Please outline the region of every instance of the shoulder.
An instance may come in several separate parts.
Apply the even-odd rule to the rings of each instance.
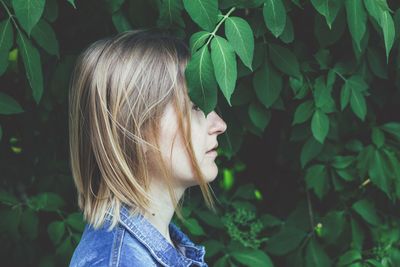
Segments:
[[[82,235],[82,237],[71,258],[70,267],[87,267],[91,266],[104,267],[123,267],[132,266],[145,267],[158,266],[147,249],[127,232],[122,226],[118,224],[110,231],[107,230],[105,226],[96,230],[87,225]]]

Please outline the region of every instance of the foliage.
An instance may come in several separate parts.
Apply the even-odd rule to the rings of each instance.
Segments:
[[[185,205],[186,222],[177,221],[196,241],[206,246],[206,261],[213,266],[400,266],[398,202],[400,198],[400,123],[398,103],[400,99],[400,55],[399,51],[400,7],[397,1],[375,0],[203,0],[105,0],[101,1],[47,0],[0,0],[0,73],[1,77],[0,108],[1,167],[0,218],[1,257],[7,266],[66,266],[85,224],[77,210],[74,190],[67,157],[67,94],[69,77],[76,55],[88,44],[99,38],[130,29],[153,26],[167,28],[187,41],[193,54],[185,73],[191,98],[207,114],[215,109],[228,122],[228,130],[220,139],[219,177],[213,183],[219,203],[218,215],[204,209],[198,190]]]

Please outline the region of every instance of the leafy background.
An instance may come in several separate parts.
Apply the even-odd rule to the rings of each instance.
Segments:
[[[1,243],[0,256],[5,266],[67,266],[73,250],[79,241],[84,225],[78,209],[68,161],[67,124],[67,100],[69,77],[77,55],[88,44],[100,38],[131,29],[156,26],[169,29],[189,43],[192,57],[186,72],[191,98],[207,113],[215,108],[228,123],[228,130],[220,139],[218,163],[220,168],[219,176],[212,184],[218,200],[218,214],[213,214],[205,208],[197,188],[191,188],[184,208],[185,222],[175,220],[195,242],[206,245],[206,262],[212,266],[400,266],[399,238],[400,158],[400,94],[400,56],[399,49],[400,5],[398,1],[374,0],[201,0],[104,0],[100,1],[48,0],[0,0],[0,125],[1,149],[0,233]]]

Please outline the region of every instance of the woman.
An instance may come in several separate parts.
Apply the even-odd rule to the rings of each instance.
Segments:
[[[215,161],[218,135],[226,130],[226,124],[214,111],[206,115],[189,100],[184,74],[190,55],[189,50],[182,40],[157,29],[142,29],[127,32],[93,43],[79,56],[73,75],[69,100],[69,126],[71,169],[78,194],[78,203],[87,223],[83,234],[70,262],[71,266],[208,266],[204,261],[205,247],[194,244],[171,220],[175,212],[183,220],[180,210],[184,192],[188,187],[199,185],[208,207],[214,210],[209,184],[217,176],[218,170]]]

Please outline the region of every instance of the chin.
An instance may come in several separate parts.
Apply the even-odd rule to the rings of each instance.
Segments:
[[[218,175],[218,170],[217,166],[214,166],[210,168],[209,173],[207,173],[206,178],[207,178],[207,182],[211,182],[215,180]]]

